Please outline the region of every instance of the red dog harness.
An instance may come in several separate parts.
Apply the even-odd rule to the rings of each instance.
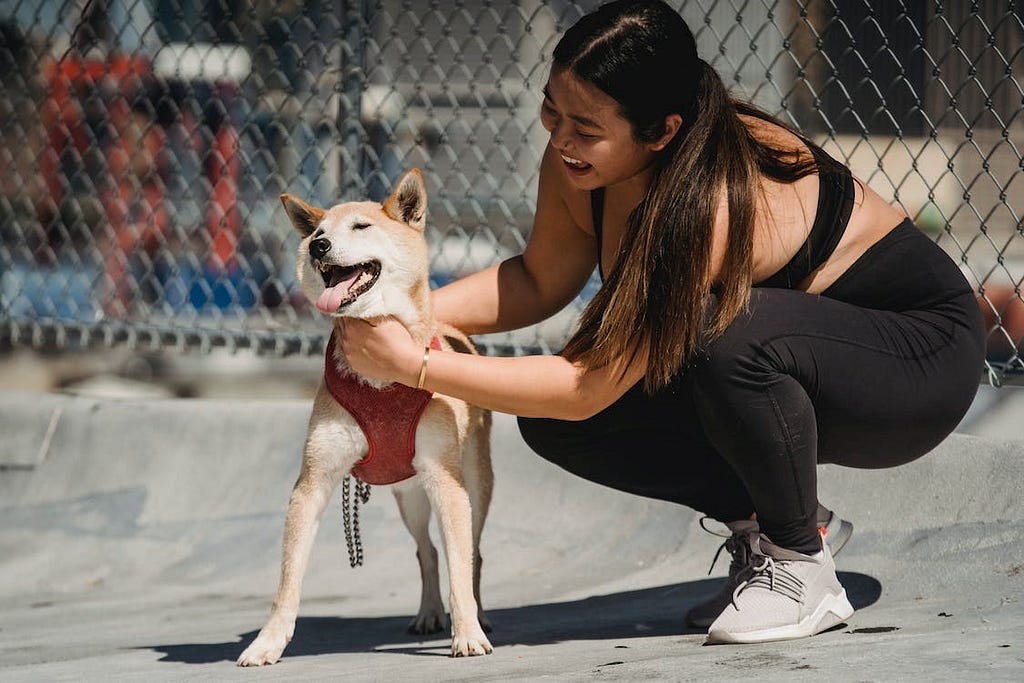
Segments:
[[[410,478],[416,473],[411,463],[415,453],[415,432],[423,412],[432,396],[432,392],[395,383],[379,389],[367,384],[352,373],[339,372],[334,354],[335,342],[333,332],[326,349],[324,380],[328,390],[335,400],[352,415],[362,430],[368,442],[369,453],[352,470],[353,475],[367,484],[380,485],[392,484]],[[439,339],[435,336],[429,344],[432,349],[441,350]]]

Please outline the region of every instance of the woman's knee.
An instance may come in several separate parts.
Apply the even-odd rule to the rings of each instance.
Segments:
[[[542,424],[549,421],[541,418],[520,417],[517,417],[517,422],[520,434],[528,446],[537,452],[538,446],[542,451],[549,432]]]
[[[570,449],[566,447],[567,443],[573,440],[571,433],[574,425],[579,424],[573,422],[544,418],[517,417],[520,434],[525,442],[537,455],[558,465],[560,458],[564,460]]]
[[[757,334],[752,334],[747,326],[736,325],[730,327],[717,339],[710,343],[692,363],[689,370],[694,391],[699,401],[726,400],[738,390],[761,390],[772,376],[779,374],[780,369]]]
[[[800,316],[794,304],[807,294],[785,290],[763,290],[754,289],[748,309],[737,316],[718,337],[712,340],[692,363],[691,372],[697,397],[707,400],[718,397],[724,400],[750,391],[761,392],[767,386],[789,376],[803,383],[807,362],[805,344],[800,333]]]
[[[797,361],[801,351],[791,347],[770,320],[759,319],[757,310],[735,320],[721,336],[708,345],[703,354],[690,366],[693,396],[706,434],[724,458],[735,466],[751,457],[759,457],[774,445],[787,444],[787,448],[799,450],[804,442],[814,434],[814,415],[804,378]]]
[[[527,446],[543,459],[556,466],[583,478],[617,488],[621,487],[619,472],[620,453],[615,447],[616,438],[602,438],[591,425],[589,430],[585,421],[568,421],[544,418],[532,418],[518,417],[520,433]]]

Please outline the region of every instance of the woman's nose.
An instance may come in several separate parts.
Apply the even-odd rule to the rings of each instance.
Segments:
[[[569,139],[569,134],[565,125],[561,122],[559,122],[551,129],[551,142],[553,146],[561,151],[565,149]]]

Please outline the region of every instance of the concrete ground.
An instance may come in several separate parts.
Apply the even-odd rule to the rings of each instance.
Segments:
[[[265,621],[276,586],[285,506],[298,468],[310,401],[301,397],[282,400],[230,398],[102,398],[10,389],[0,392],[0,669],[2,681],[117,680],[539,680],[955,680],[1024,681],[1024,434],[1019,389],[985,390],[960,430],[924,459],[888,471],[860,471],[821,467],[821,499],[855,524],[854,536],[836,562],[857,613],[841,627],[807,640],[751,646],[704,646],[704,634],[684,627],[683,613],[716,587],[728,564],[721,558],[709,578],[708,568],[721,540],[702,531],[689,509],[629,496],[578,480],[530,454],[508,416],[496,415],[493,443],[497,490],[483,540],[483,601],[493,625],[493,655],[451,660],[446,637],[423,640],[404,631],[417,606],[419,583],[414,551],[389,494],[378,487],[361,513],[365,566],[348,567],[338,497],[325,514],[305,584],[296,634],[280,663],[258,670],[238,669],[233,662]]]

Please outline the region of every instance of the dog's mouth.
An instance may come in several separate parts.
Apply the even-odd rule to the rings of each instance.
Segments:
[[[366,292],[377,282],[381,272],[381,262],[373,260],[353,265],[345,266],[314,262],[315,266],[323,279],[325,289],[316,302],[317,309],[325,313],[334,313],[343,307],[349,305]]]

